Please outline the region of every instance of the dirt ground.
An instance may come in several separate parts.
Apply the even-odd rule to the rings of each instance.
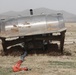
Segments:
[[[13,72],[12,70],[12,66],[20,59],[20,55],[16,56],[15,55],[20,52],[16,51],[13,56],[11,52],[10,52],[11,54],[7,56],[3,56],[2,53],[2,46],[0,43],[0,75],[76,75],[76,23],[67,23],[65,24],[67,29],[65,40],[64,49],[64,54],[62,55],[58,52],[55,51],[47,52],[49,54],[44,53],[46,54],[38,53],[40,54],[36,54],[36,52],[33,54],[29,54],[29,55],[25,57],[25,61],[22,63],[21,67],[28,67],[29,70],[27,71]],[[57,49],[55,46],[55,50]],[[54,47],[53,45],[52,47]],[[13,47],[12,49],[14,49]],[[18,49],[20,49],[19,47]],[[56,44],[55,45],[56,47]]]

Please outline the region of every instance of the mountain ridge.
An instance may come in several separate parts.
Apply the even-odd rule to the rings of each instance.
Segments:
[[[62,13],[65,21],[68,22],[76,22],[76,15],[63,10],[56,10],[45,8],[35,8],[37,9],[33,9],[34,15],[44,14],[42,13],[47,14],[53,14]],[[15,11],[10,11],[0,14],[0,19],[2,18],[6,18],[4,19],[12,17],[25,16],[29,16],[30,15],[30,11],[29,10],[31,9],[27,9],[19,12]]]

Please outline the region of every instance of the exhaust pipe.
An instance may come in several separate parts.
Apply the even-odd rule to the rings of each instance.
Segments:
[[[30,9],[30,15],[33,15],[33,9]]]

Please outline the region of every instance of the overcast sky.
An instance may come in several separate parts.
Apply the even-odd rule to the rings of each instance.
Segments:
[[[55,10],[64,10],[74,14],[76,14],[76,0],[0,0],[0,13],[6,12],[9,11],[24,11],[22,10],[33,8],[31,9],[35,8],[39,8],[42,7],[49,8]]]

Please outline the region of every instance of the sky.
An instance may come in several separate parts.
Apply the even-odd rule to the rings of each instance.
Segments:
[[[39,8],[43,7],[55,10],[63,10],[71,13],[76,14],[76,0],[0,0],[0,13],[3,13],[9,11],[22,11],[28,9],[32,9]]]

